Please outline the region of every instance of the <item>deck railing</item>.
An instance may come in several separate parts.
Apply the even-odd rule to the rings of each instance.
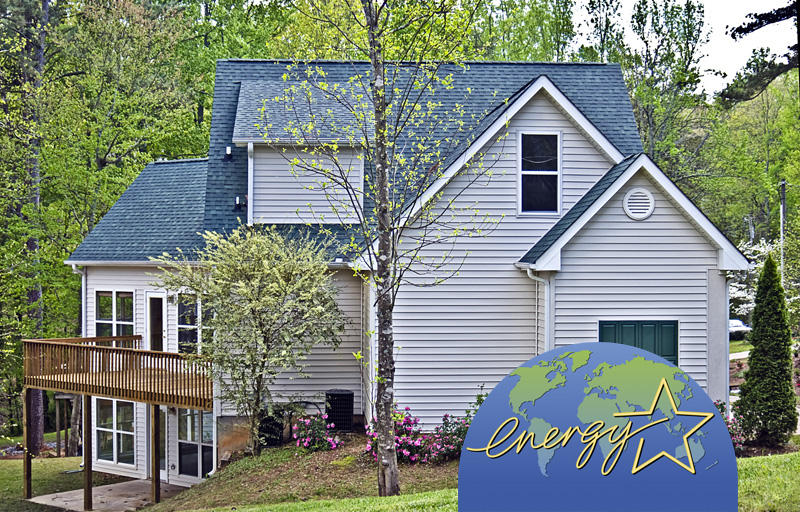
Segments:
[[[24,364],[24,384],[28,387],[186,408],[212,410],[213,400],[213,382],[211,378],[211,363],[195,356],[191,357],[181,354],[144,350],[129,347],[141,347],[141,336],[120,336],[116,337],[34,340],[23,340]]]

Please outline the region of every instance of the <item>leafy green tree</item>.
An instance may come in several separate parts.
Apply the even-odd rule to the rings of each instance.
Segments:
[[[792,386],[792,375],[791,334],[789,330],[784,292],[775,262],[770,255],[765,262],[758,284],[752,323],[751,342],[754,348],[750,351],[749,368],[745,374],[746,382],[742,385],[738,407],[745,435],[761,445],[776,446],[787,442],[798,426],[798,414],[795,403],[795,396]]]
[[[584,7],[589,18],[586,27],[586,35],[591,45],[581,47],[576,55],[579,60],[594,62],[623,62],[627,53],[627,48],[624,41],[624,27],[621,12],[620,0],[588,0]]]
[[[480,7],[476,22],[475,35],[478,46],[487,60],[536,61],[552,61],[559,62],[567,60],[570,54],[570,49],[576,34],[572,19],[574,0],[539,0],[533,1],[503,0],[499,2],[488,2]]]
[[[708,41],[704,27],[704,9],[702,3],[692,0],[680,3],[676,0],[637,0],[630,23],[637,40],[631,49],[630,60],[624,68],[636,118],[645,151],[659,165],[674,176],[678,169],[685,166],[685,161],[694,156],[702,141],[695,136],[696,131],[705,127],[703,123],[707,110],[704,95],[699,92],[701,72],[699,63],[703,44]]]
[[[337,346],[346,319],[336,305],[336,289],[328,271],[324,247],[303,238],[284,237],[273,228],[255,228],[240,226],[229,235],[207,232],[203,235],[206,245],[196,255],[172,258],[166,255],[156,260],[163,265],[159,286],[176,292],[190,290],[200,297],[204,331],[201,353],[212,361],[215,381],[221,383],[220,400],[236,407],[237,412],[249,420],[251,446],[256,455],[260,454],[259,427],[263,419],[272,412],[274,396],[270,388],[282,372],[296,371],[302,377],[303,361],[314,346],[327,345]],[[196,300],[195,295],[183,294],[189,302]]]

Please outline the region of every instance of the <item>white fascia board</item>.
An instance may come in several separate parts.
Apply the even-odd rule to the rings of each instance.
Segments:
[[[508,107],[504,113],[471,144],[463,154],[446,169],[441,177],[432,185],[428,189],[401,220],[400,225],[405,225],[408,221],[416,218],[423,206],[439,194],[446,184],[450,182],[462,167],[505,126],[539,91],[545,91],[612,160],[615,165],[623,160],[624,156],[555,85],[548,77],[543,75],[538,78],[517,98]]]
[[[562,249],[633,176],[641,170],[647,173],[658,185],[691,219],[697,228],[702,231],[705,236],[715,244],[718,251],[718,270],[746,270],[751,266],[746,258],[740,252],[721,232],[658,167],[647,155],[641,154],[630,166],[555,243],[545,253],[540,256],[535,264],[531,264],[530,268],[538,271],[551,270],[560,270],[560,254]]]
[[[64,263],[69,266],[73,265],[80,266],[121,266],[125,267],[136,266],[155,266],[155,267],[164,265],[163,263],[150,261],[125,261],[103,260],[90,260],[86,261],[76,260],[65,260]]]

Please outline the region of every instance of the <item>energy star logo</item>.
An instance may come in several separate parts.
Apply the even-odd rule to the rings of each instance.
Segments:
[[[676,366],[649,352],[623,345],[607,343],[585,343],[553,350],[530,360],[512,372],[492,391],[475,416],[465,441],[459,468],[459,511],[524,511],[736,511],[738,506],[736,461],[728,430],[712,402],[698,384]]]

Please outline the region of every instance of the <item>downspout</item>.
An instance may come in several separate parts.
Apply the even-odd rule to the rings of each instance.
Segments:
[[[248,170],[248,194],[246,199],[247,217],[246,222],[248,226],[253,225],[253,214],[254,192],[254,146],[252,142],[248,142],[247,149],[248,160],[247,164]]]
[[[544,285],[545,305],[544,304],[545,312],[544,310],[545,327],[544,331],[545,341],[545,351],[550,349],[550,325],[550,311],[551,307],[550,288],[549,280],[540,277],[533,274],[533,270],[528,266],[527,271],[528,277],[533,280]]]
[[[728,319],[730,318],[730,285],[734,279],[726,279],[725,295],[726,315],[725,314],[726,320],[725,324],[726,334],[728,339],[725,344],[726,355],[726,359],[728,366],[730,363],[730,344],[729,323]],[[732,412],[731,403],[730,386],[728,382],[728,388],[726,404],[727,413],[727,417],[731,417]]]
[[[71,264],[73,274],[81,275],[82,280],[81,283],[81,299],[82,303],[81,312],[81,326],[82,328],[81,333],[82,337],[86,337],[86,330],[87,326],[86,317],[87,317],[86,312],[86,269],[78,269],[76,264]]]

